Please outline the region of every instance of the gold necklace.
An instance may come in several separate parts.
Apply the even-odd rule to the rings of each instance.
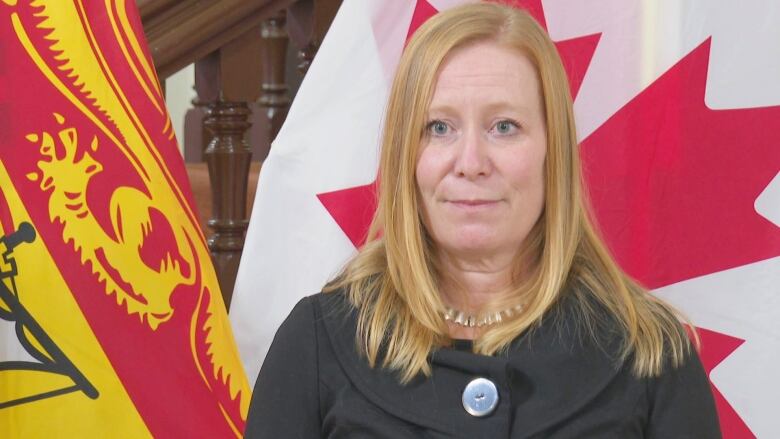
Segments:
[[[504,319],[512,316],[522,311],[523,305],[518,305],[499,311],[492,312],[476,316],[455,309],[445,305],[445,309],[443,314],[445,321],[450,321],[458,325],[472,328],[477,327],[489,326],[500,322]]]

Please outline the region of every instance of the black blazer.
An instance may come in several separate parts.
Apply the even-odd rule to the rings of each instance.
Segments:
[[[538,328],[518,338],[506,353],[494,356],[477,355],[461,348],[443,348],[431,353],[432,374],[431,378],[419,377],[406,385],[399,384],[396,374],[380,367],[372,369],[356,350],[356,314],[341,292],[307,297],[299,302],[277,332],[255,385],[246,428],[247,438],[602,438],[678,438],[705,439],[721,437],[709,383],[697,355],[693,354],[679,369],[667,368],[661,377],[650,379],[637,379],[630,372],[630,360],[620,364],[615,358],[620,339],[607,326],[598,330],[600,343],[595,343],[578,329],[575,307],[565,300],[551,310]],[[494,412],[486,417],[475,417],[463,410],[462,391],[474,377],[486,377],[498,387],[499,402]]]

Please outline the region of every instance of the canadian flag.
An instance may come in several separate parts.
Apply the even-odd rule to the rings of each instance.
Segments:
[[[720,0],[663,1],[619,0],[576,1],[568,0],[524,0],[513,3],[530,11],[553,37],[569,74],[588,190],[606,240],[622,267],[647,287],[685,312],[699,328],[703,344],[700,356],[710,377],[725,438],[780,437],[780,418],[776,414],[780,383],[775,367],[780,364],[780,43],[780,3],[770,0],[743,3]],[[317,292],[344,264],[362,242],[373,211],[381,122],[390,82],[405,41],[423,21],[440,10],[460,4],[463,0],[345,0],[306,78],[263,167],[233,301],[231,319],[248,376],[254,380],[278,325],[300,298]]]

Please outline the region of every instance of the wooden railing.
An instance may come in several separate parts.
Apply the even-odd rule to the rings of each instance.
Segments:
[[[342,0],[137,0],[150,49],[160,81],[194,62],[194,82],[197,96],[187,117],[184,140],[185,159],[190,162],[205,162],[208,171],[211,200],[198,208],[208,216],[207,225],[212,230],[205,230],[225,302],[229,306],[248,222],[247,194],[250,168],[259,173],[259,166],[250,166],[251,161],[263,161],[286,116],[292,98],[287,86],[292,75],[304,75]],[[286,69],[289,41],[297,48],[298,69]],[[252,122],[265,128],[258,135],[248,138],[247,134]],[[202,175],[198,168],[204,166],[193,163],[191,175]]]

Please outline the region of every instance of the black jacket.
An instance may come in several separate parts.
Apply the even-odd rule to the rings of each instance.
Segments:
[[[693,354],[684,365],[676,369],[668,367],[661,377],[650,379],[638,379],[631,375],[630,361],[620,365],[611,353],[616,352],[619,340],[607,330],[602,330],[602,343],[595,343],[578,330],[575,308],[563,301],[546,316],[540,327],[518,338],[507,353],[495,356],[477,355],[458,347],[440,349],[431,354],[432,374],[430,378],[420,377],[405,386],[399,383],[396,374],[380,367],[371,369],[355,348],[356,313],[340,293],[314,295],[300,301],[278,331],[257,379],[249,412],[246,438],[577,438],[676,438],[707,439],[721,437],[709,383],[697,355]],[[499,403],[494,412],[485,418],[474,417],[464,410],[461,395],[466,386],[474,377],[486,377],[498,387]]]

